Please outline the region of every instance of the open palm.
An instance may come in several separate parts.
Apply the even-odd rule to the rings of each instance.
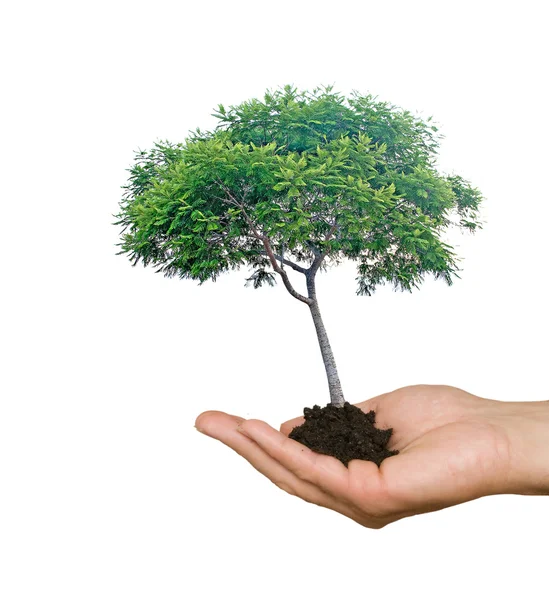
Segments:
[[[346,467],[335,458],[314,452],[286,436],[293,428],[303,422],[303,417],[286,421],[279,432],[262,421],[245,419],[215,411],[209,411],[200,415],[195,423],[198,429],[231,447],[280,488],[307,501],[335,510],[368,527],[380,528],[403,517],[436,510],[487,495],[505,492],[509,476],[509,442],[505,430],[492,418],[494,401],[483,399],[453,387],[420,385],[403,388],[357,404],[363,411],[376,410],[376,426],[394,429],[389,448],[399,450],[399,454],[385,459],[379,468],[373,462],[354,460]]]

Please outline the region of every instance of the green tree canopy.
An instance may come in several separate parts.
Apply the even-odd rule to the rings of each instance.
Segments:
[[[120,253],[126,253],[134,263],[151,264],[167,276],[195,279],[201,283],[232,269],[248,266],[253,270],[247,281],[257,287],[274,283],[277,272],[292,295],[305,301],[292,287],[284,267],[313,276],[319,270],[347,259],[358,261],[358,294],[371,294],[380,283],[388,282],[403,290],[413,290],[428,272],[450,284],[458,269],[453,249],[441,239],[445,229],[452,225],[472,231],[479,227],[478,212],[482,194],[461,177],[438,174],[435,164],[440,137],[430,118],[424,120],[376,98],[353,93],[348,99],[326,87],[303,93],[289,86],[236,106],[217,108],[218,126],[211,132],[194,131],[184,143],[157,142],[151,150],[137,152],[116,220],[123,228]]]

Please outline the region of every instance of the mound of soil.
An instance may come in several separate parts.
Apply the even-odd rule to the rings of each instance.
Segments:
[[[303,444],[316,452],[332,456],[338,459],[346,466],[352,459],[358,459],[372,461],[379,466],[384,459],[397,454],[398,450],[388,450],[387,445],[392,434],[392,428],[384,430],[375,427],[375,411],[365,413],[357,407],[346,402],[342,408],[336,407],[330,404],[322,408],[317,405],[304,409],[305,422],[292,430],[289,437]]]

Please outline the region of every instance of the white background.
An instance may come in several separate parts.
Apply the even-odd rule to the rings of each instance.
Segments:
[[[407,519],[373,532],[343,517],[284,494],[229,449],[193,429],[195,416],[213,408],[277,424],[328,398],[324,372],[310,316],[280,285],[256,291],[243,286],[245,270],[204,285],[167,279],[115,255],[118,229],[111,224],[135,149],[148,149],[158,138],[181,142],[192,128],[212,128],[216,104],[232,105],[289,82],[303,89],[333,83],[338,91],[370,93],[425,116],[433,115],[445,135],[440,158],[440,169],[467,177],[486,195],[483,232],[451,238],[463,259],[462,279],[451,288],[429,281],[413,295],[382,289],[372,298],[355,296],[354,265],[344,265],[318,278],[319,297],[348,401],[353,402],[412,383],[445,383],[501,401],[549,399],[547,363],[548,217],[547,37],[541,2],[274,2],[6,2],[0,16],[2,69],[1,150],[2,361],[0,429],[0,596],[4,599],[145,599],[398,598],[493,598],[542,597],[546,588],[547,497],[494,496],[435,513]]]

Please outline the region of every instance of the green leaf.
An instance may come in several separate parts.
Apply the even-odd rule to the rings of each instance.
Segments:
[[[448,282],[457,269],[454,249],[440,240],[450,222],[472,232],[480,227],[478,213],[482,195],[459,175],[443,176],[435,170],[438,139],[430,122],[368,95],[343,96],[326,87],[307,92],[288,86],[235,106],[217,108],[218,127],[211,131],[196,130],[184,143],[157,142],[151,150],[137,152],[124,191],[116,224],[123,227],[120,246],[133,262],[153,265],[167,276],[190,277],[201,282],[247,263],[256,271],[270,263],[257,249],[262,247],[253,231],[267,232],[274,247],[283,247],[286,255],[306,264],[312,257],[309,242],[313,239],[327,254],[323,266],[347,259],[360,262],[359,293],[372,293],[377,285],[388,282],[402,289],[413,289],[428,272]],[[339,228],[331,230],[335,219]]]
[[[291,186],[287,193],[288,198],[289,197],[296,197],[300,195],[300,191],[297,187]]]

